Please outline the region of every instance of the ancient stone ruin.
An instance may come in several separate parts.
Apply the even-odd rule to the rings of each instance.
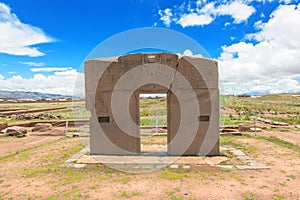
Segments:
[[[219,101],[218,78],[218,66],[216,61],[204,58],[189,57],[185,56],[181,57],[175,54],[163,53],[150,53],[144,54],[140,53],[111,58],[102,58],[85,61],[85,72],[86,106],[91,112],[90,127],[90,151],[92,155],[139,155],[141,152],[139,119],[139,93],[165,93],[167,96],[167,120],[168,124],[167,131],[167,155],[219,155]]]

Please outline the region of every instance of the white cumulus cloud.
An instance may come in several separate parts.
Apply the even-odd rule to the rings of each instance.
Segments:
[[[33,66],[38,67],[45,66],[45,63],[41,62],[20,62],[18,63],[23,64],[29,66]]]
[[[43,68],[31,68],[30,70],[33,72],[46,72],[61,71],[72,71],[72,68],[58,67],[45,67]]]
[[[161,16],[160,19],[167,27],[169,27],[171,23],[171,18],[173,15],[171,9],[168,8],[166,9],[163,11],[164,10],[159,10],[158,14]]]
[[[67,69],[63,71],[57,71],[53,73],[55,74],[49,75],[45,75],[41,73],[34,74],[34,76],[30,78],[25,78],[20,75],[15,75],[9,78],[4,78],[0,73],[0,80],[1,90],[16,91],[14,90],[23,91],[27,91],[47,93],[68,95],[83,96],[84,94],[84,74],[78,72],[74,69]]]
[[[201,26],[209,24],[213,21],[213,18],[209,15],[204,14],[190,13],[191,14],[186,14],[182,16],[181,17],[176,23],[181,25],[182,27],[193,26]]]
[[[223,79],[225,90],[228,93],[262,92],[273,93],[296,92],[300,92],[300,84],[296,79],[300,80],[300,21],[300,4],[298,5],[280,5],[271,15],[269,21],[263,23],[261,22],[257,24],[258,32],[247,35],[247,40],[243,42],[239,42],[231,45],[222,47],[223,51],[219,59],[220,72]]]
[[[227,4],[221,5],[217,7],[213,10],[212,11],[213,14],[222,15],[227,15],[231,16],[234,20],[234,23],[240,23],[247,20],[255,11],[254,7],[251,6],[239,1],[232,1],[231,3]]]
[[[183,53],[182,55],[184,56],[188,56],[201,58],[204,57],[200,54],[194,54],[190,49],[186,49]],[[180,55],[181,57],[181,54]]]
[[[203,1],[198,0],[194,5],[188,4],[187,7],[184,3],[180,6],[175,6],[172,8],[168,8],[164,10],[159,10],[158,13],[161,16],[160,19],[165,25],[169,27],[172,22],[179,24],[183,27],[194,26],[202,26],[207,25],[211,23],[216,19],[221,16],[227,15],[233,17],[233,23],[241,23],[245,21],[256,11],[254,7],[246,3],[250,2],[237,0],[226,2],[228,1],[223,1],[222,3],[218,4],[215,2],[206,3],[208,2],[201,0]],[[184,8],[188,8],[185,11]]]
[[[9,55],[26,56],[35,57],[44,55],[44,53],[40,51],[37,47],[32,47],[32,45],[37,45],[37,44],[53,42],[54,40],[50,37],[45,34],[41,29],[28,24],[22,23],[18,18],[16,14],[12,13],[10,8],[4,3],[0,3],[0,53],[11,54]]]

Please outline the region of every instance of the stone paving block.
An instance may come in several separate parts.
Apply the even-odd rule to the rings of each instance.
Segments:
[[[179,165],[170,165],[169,168],[174,169],[178,169],[179,167]]]
[[[257,163],[253,162],[255,163],[250,163],[250,166],[253,167],[261,169],[267,169],[270,168],[265,165],[261,163],[255,162]]]
[[[236,165],[236,169],[237,168],[241,170],[251,170],[266,169],[270,169],[262,164],[260,165],[255,166],[251,165]]]
[[[167,167],[167,165],[155,165],[155,169],[161,169]]]
[[[215,165],[218,167],[224,170],[230,170],[235,169],[235,166],[233,165]]]
[[[232,147],[228,147],[228,150],[232,151],[236,150],[236,149]]]
[[[183,169],[190,169],[190,165],[183,165]]]
[[[73,163],[71,162],[66,162],[61,165],[63,167],[72,167],[73,165]]]
[[[74,154],[72,157],[72,159],[77,159],[77,160],[83,155],[81,154]]]
[[[228,145],[224,145],[220,147],[227,148],[232,148],[232,147]]]
[[[236,165],[235,167],[238,169],[242,170],[255,169],[253,168],[248,165]]]
[[[255,160],[250,159],[245,161],[248,163],[259,163]]]
[[[225,147],[220,147],[220,152],[228,151],[229,149]]]
[[[79,160],[78,158],[78,163],[86,163],[93,164],[102,163],[96,160],[98,159],[96,159],[92,156],[87,155],[83,155]]]
[[[245,154],[241,151],[236,149],[232,151],[233,154],[237,156],[245,156]]]
[[[73,167],[75,169],[82,169],[86,167],[86,164],[74,164]]]
[[[250,157],[245,155],[241,156],[237,156],[237,159],[242,160],[240,161],[247,162],[245,161],[250,160]]]

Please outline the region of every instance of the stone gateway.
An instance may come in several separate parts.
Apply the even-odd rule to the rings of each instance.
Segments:
[[[167,136],[167,155],[219,155],[219,100],[218,77],[218,67],[217,62],[209,59],[183,56],[181,57],[175,54],[163,53],[138,53],[112,58],[101,58],[85,61],[85,72],[86,106],[91,113],[90,124],[90,151],[92,155],[139,155],[141,152],[139,119],[140,121],[139,104],[139,94],[152,93],[167,93],[167,121],[168,125]]]

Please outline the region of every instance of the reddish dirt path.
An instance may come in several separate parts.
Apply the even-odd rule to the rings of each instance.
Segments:
[[[8,154],[15,153],[24,149],[28,148],[45,143],[55,140],[56,140],[62,136],[53,136],[49,137],[45,136],[28,136],[26,137],[20,138],[4,137],[0,138],[0,156],[3,156]]]
[[[282,140],[289,142],[298,146],[300,146],[300,131],[299,133],[295,132],[284,132],[269,130],[271,131],[262,130],[261,132],[257,132],[256,134],[261,136],[272,137],[270,136],[276,137]],[[250,135],[254,135],[256,133],[250,132],[249,133]]]

